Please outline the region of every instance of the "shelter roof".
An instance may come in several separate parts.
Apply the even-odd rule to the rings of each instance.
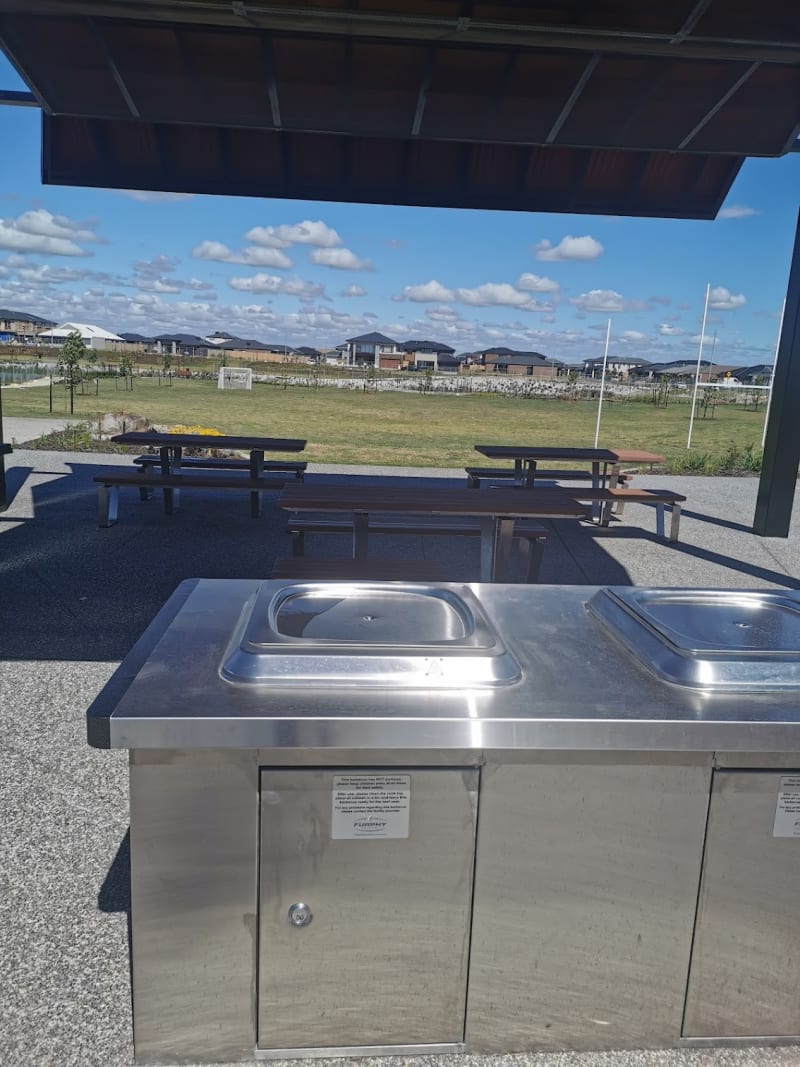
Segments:
[[[800,23],[787,0],[617,0],[520,3],[504,0],[307,0],[301,5],[242,4],[205,0],[2,0],[1,42],[44,108],[43,169],[44,182],[311,199],[572,212],[710,218],[715,215],[746,155],[779,156],[790,149],[800,127]]]

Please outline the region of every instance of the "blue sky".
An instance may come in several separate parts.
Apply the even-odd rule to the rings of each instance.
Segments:
[[[184,196],[42,186],[39,176],[40,118],[37,110],[0,106],[0,130],[6,150],[0,160],[0,305],[56,319],[95,323],[117,332],[131,330],[147,334],[179,330],[205,335],[217,329],[282,344],[332,347],[350,336],[377,329],[398,340],[431,338],[467,352],[501,344],[573,361],[602,354],[607,318],[612,318],[611,352],[655,360],[696,357],[706,284],[713,286],[706,337],[715,337],[714,362],[738,364],[772,361],[797,218],[800,154],[746,162],[717,221],[705,222],[393,207],[227,197]],[[0,56],[0,88],[22,87],[17,76]]]

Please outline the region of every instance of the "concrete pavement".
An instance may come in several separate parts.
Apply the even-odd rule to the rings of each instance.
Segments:
[[[84,711],[173,588],[185,577],[267,577],[274,557],[289,553],[283,515],[269,496],[262,519],[250,520],[246,494],[185,492],[181,510],[166,517],[157,499],[142,503],[134,489],[122,494],[119,524],[98,530],[93,474],[105,467],[130,465],[128,456],[15,451],[8,459],[11,507],[0,515],[0,846],[0,989],[0,1062],[8,1067],[128,1067],[132,1062],[128,944],[127,755],[91,750],[85,743]],[[653,510],[629,505],[622,522],[605,530],[572,521],[553,523],[541,576],[546,582],[800,588],[800,523],[787,541],[757,539],[749,532],[757,484],[756,479],[642,478],[637,483],[678,487],[688,496],[679,544],[669,545],[655,537]],[[782,1047],[493,1056],[405,1057],[374,1062],[382,1067],[800,1067],[800,1047]],[[376,552],[386,556],[419,555],[441,560],[453,580],[469,581],[477,578],[478,546],[471,538],[376,538]],[[393,478],[398,484],[463,485],[461,471],[311,467],[310,480]],[[347,538],[308,537],[308,554],[336,556],[347,550]]]

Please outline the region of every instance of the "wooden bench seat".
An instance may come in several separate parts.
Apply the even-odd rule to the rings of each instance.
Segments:
[[[223,458],[207,457],[183,457],[180,462],[181,469],[240,470],[246,471],[250,469],[250,459],[227,457]],[[303,481],[308,462],[295,461],[269,460],[263,463],[264,472],[276,473],[281,472],[292,474],[298,481]],[[145,454],[134,458],[133,463],[145,469],[159,468],[161,460],[159,454]]]
[[[174,494],[177,489],[232,489],[249,491],[251,500],[251,515],[256,518],[260,513],[260,495],[261,491],[280,490],[285,486],[286,478],[264,477],[255,479],[241,475],[224,475],[185,473],[165,475],[155,472],[121,470],[97,475],[93,479],[98,485],[98,523],[100,527],[108,527],[117,521],[119,488],[123,486],[148,487],[161,487],[164,491],[164,504],[166,513],[171,514],[174,509]]]
[[[665,537],[664,518],[664,508],[669,506],[671,514],[670,531],[667,540],[673,542],[678,540],[681,509],[681,505],[686,499],[685,495],[670,490],[623,487],[600,489],[578,487],[569,489],[562,488],[557,491],[581,502],[601,502],[600,526],[609,526],[612,506],[617,504],[617,515],[621,515],[625,503],[637,503],[650,504],[656,507],[657,532],[659,536]]]
[[[481,480],[516,479],[521,481],[521,474],[513,468],[505,467],[496,468],[488,467],[466,467],[467,481],[467,488],[479,488]],[[570,481],[581,480],[592,481],[592,470],[570,469],[554,469],[536,468],[534,485],[540,481]],[[630,476],[621,472],[618,478],[618,484],[625,484]]]
[[[436,561],[411,559],[316,559],[290,557],[276,559],[270,577],[312,580],[351,580],[355,579],[385,581],[446,581],[446,575],[442,564]]]
[[[429,518],[422,516],[388,516],[380,519],[371,519],[368,526],[369,534],[395,535],[450,536],[481,536],[481,525],[478,519],[470,518],[433,516]],[[320,516],[306,514],[290,516],[287,525],[287,532],[291,535],[293,557],[301,559],[304,555],[306,533],[331,534],[353,534],[353,518],[348,515],[337,516],[326,513]],[[514,527],[514,537],[517,547],[526,582],[537,582],[546,539],[549,533],[548,529],[534,520],[518,519]]]

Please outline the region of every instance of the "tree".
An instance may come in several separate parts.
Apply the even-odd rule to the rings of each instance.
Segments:
[[[63,376],[69,389],[70,399],[70,414],[74,414],[74,393],[75,387],[81,380],[81,362],[86,356],[87,348],[80,335],[77,331],[73,331],[67,336],[62,347],[57,369]]]

